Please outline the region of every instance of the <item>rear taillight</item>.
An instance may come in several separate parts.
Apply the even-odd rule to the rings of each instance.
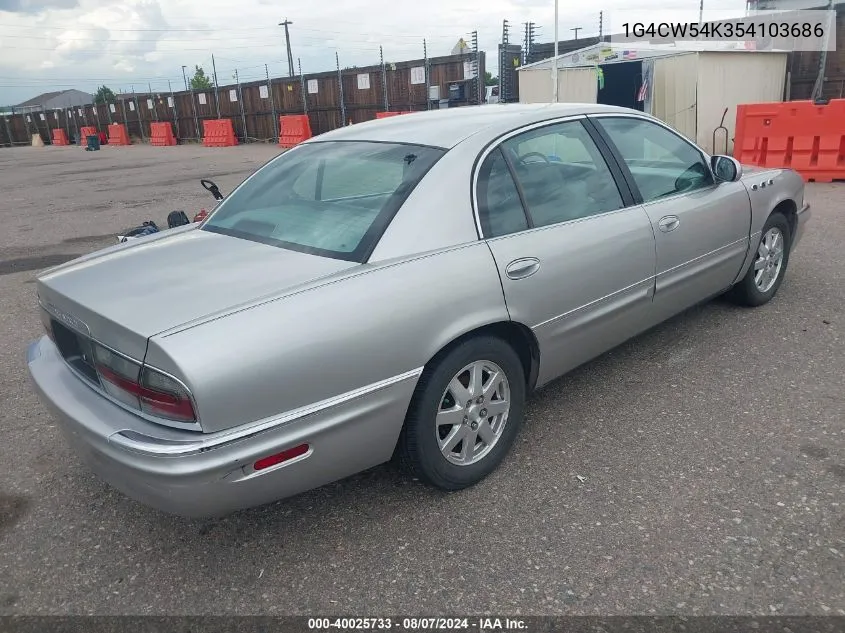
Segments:
[[[142,410],[151,415],[183,422],[194,422],[196,418],[190,397],[182,385],[175,380],[164,374],[145,366],[141,373],[140,387],[141,391],[139,398]]]
[[[96,369],[101,379],[103,387],[109,395],[127,405],[153,416],[179,422],[196,422],[196,416],[191,399],[185,388],[176,380],[156,370],[139,364],[95,343],[93,345]]]

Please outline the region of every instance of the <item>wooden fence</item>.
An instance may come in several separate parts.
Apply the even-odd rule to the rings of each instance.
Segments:
[[[426,74],[424,59],[367,67],[343,69],[340,75],[335,71],[269,80],[227,85],[204,90],[144,93],[121,95],[112,103],[0,116],[0,146],[29,145],[34,134],[39,134],[46,145],[51,142],[53,129],[65,129],[69,140],[78,138],[80,128],[92,125],[103,131],[109,123],[123,123],[135,142],[149,139],[151,121],[172,121],[179,141],[201,140],[203,119],[231,118],[239,142],[274,141],[278,138],[278,116],[284,114],[308,114],[313,134],[319,134],[345,125],[374,119],[377,111],[422,110],[439,105],[427,98],[427,85],[439,87],[439,98],[450,99],[449,107],[483,103],[484,52],[479,52],[476,77],[472,76],[472,56],[462,55],[429,58]]]

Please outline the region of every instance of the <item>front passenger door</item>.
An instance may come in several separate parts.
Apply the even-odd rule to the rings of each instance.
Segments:
[[[511,136],[487,152],[477,172],[476,198],[481,229],[496,261],[510,318],[531,328],[540,346],[539,386],[642,331],[650,320],[655,263],[654,240],[649,219],[640,206],[632,204],[630,193],[620,188],[607,162],[581,119],[539,126]]]
[[[661,321],[728,288],[739,273],[748,249],[751,214],[750,202],[745,187],[739,182],[715,182],[706,158],[699,149],[672,130],[651,120],[634,116],[603,116],[590,117],[605,133],[632,181],[632,185],[652,223],[656,241],[657,271],[654,300],[656,321]]]

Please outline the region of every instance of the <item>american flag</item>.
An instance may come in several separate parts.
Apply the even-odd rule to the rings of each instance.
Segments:
[[[636,58],[636,51],[632,50],[624,50],[622,54],[622,58],[625,59],[632,59]]]
[[[638,102],[644,102],[647,94],[648,86],[647,81],[644,81],[640,88],[638,92],[637,99]]]

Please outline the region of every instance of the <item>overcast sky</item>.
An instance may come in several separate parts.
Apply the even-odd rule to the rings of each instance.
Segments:
[[[488,70],[496,70],[496,44],[501,40],[502,20],[507,18],[512,26],[511,41],[522,42],[524,21],[535,21],[539,28],[538,41],[552,41],[554,0],[313,0],[309,1],[247,0],[0,0],[0,105],[18,103],[45,91],[76,88],[91,92],[103,82],[117,92],[134,84],[135,90],[166,90],[170,79],[175,90],[183,85],[181,65],[201,65],[211,74],[211,53],[215,54],[219,85],[231,83],[235,67],[244,81],[263,77],[266,62],[273,77],[287,75],[283,29],[276,25],[286,17],[293,22],[290,29],[294,60],[300,57],[304,73],[334,69],[336,50],[342,66],[378,64],[379,45],[383,45],[386,62],[422,58],[422,40],[426,37],[429,56],[447,55],[460,38],[477,29],[482,50],[488,51]],[[630,0],[604,0],[600,3],[560,1],[560,39],[570,39],[573,27],[582,27],[579,37],[598,34],[599,9],[604,9],[607,26],[615,9],[632,9]],[[685,9],[697,16],[698,0],[641,0],[636,6],[646,20],[668,19],[673,9]],[[706,0],[706,8],[735,12],[744,8],[744,0]]]

